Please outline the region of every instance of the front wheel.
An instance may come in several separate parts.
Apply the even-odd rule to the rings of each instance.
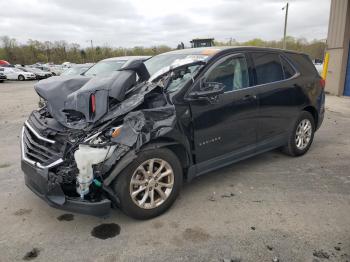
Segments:
[[[119,206],[123,212],[132,217],[138,219],[147,219],[155,217],[165,212],[174,202],[179,193],[182,183],[183,177],[181,164],[175,154],[171,150],[164,148],[140,152],[135,160],[119,174],[114,184],[114,190],[119,200]]]
[[[313,117],[310,113],[306,111],[302,111],[302,112],[295,124],[292,132],[289,138],[288,145],[283,148],[283,151],[289,155],[294,156],[300,156],[306,153],[309,149],[313,141],[315,129],[315,122]]]
[[[26,78],[22,75],[19,75],[18,78],[19,81],[24,81],[25,79]]]

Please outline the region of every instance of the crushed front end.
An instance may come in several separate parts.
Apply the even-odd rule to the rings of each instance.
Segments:
[[[143,63],[133,61],[111,75],[91,78],[78,77],[74,78],[54,77],[41,81],[35,86],[35,90],[45,102],[42,108],[33,112],[23,126],[21,146],[22,154],[22,169],[25,175],[25,182],[28,187],[51,206],[80,213],[102,216],[108,213],[112,204],[118,205],[118,200],[113,189],[113,184],[117,175],[136,158],[140,149],[149,142],[172,132],[176,124],[176,115],[175,108],[165,90],[172,79],[178,79],[184,75],[166,71],[159,75],[151,81],[147,81],[150,77]],[[183,64],[176,67],[183,72],[189,71],[183,69]],[[197,63],[201,65],[203,61],[195,62],[191,60],[189,66]]]
[[[25,175],[25,183],[30,189],[49,204],[54,207],[76,212],[99,216],[107,215],[111,206],[111,201],[103,191],[99,182],[89,184],[91,191],[82,198],[78,193],[77,188],[77,179],[79,172],[73,153],[77,150],[77,143],[84,134],[73,130],[68,130],[47,115],[46,108],[33,112],[25,123],[22,129],[22,139],[21,143],[22,157],[21,165]]]

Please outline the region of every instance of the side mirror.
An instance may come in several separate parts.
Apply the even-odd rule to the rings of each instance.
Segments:
[[[225,85],[221,83],[215,82],[203,82],[202,81],[200,90],[196,91],[194,91],[189,94],[190,98],[194,99],[203,100],[209,100],[209,101],[217,98],[219,94],[225,93],[224,92]]]

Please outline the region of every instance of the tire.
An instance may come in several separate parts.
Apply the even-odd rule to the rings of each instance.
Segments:
[[[18,78],[19,81],[24,81],[25,79],[26,78],[22,75],[19,75]]]
[[[306,111],[302,111],[298,119],[295,124],[291,133],[289,137],[287,146],[283,147],[283,152],[291,156],[300,156],[305,154],[310,148],[313,141],[315,129],[315,121],[313,117],[310,113]],[[304,132],[307,128],[310,132]],[[301,133],[300,130],[304,130]],[[308,126],[311,125],[311,127]],[[299,140],[296,139],[299,138]]]
[[[0,80],[0,83],[3,83],[4,81],[5,80]]]
[[[118,200],[118,207],[127,215],[136,219],[149,219],[160,215],[170,208],[176,199],[180,191],[182,185],[183,179],[182,167],[177,157],[171,150],[164,148],[142,151],[141,151],[135,160],[120,173],[114,183],[113,188]],[[151,173],[147,173],[148,169],[151,165],[151,160],[153,160],[153,174],[156,174],[163,163],[163,167],[158,175],[159,180],[152,178],[156,175],[150,176]],[[165,185],[172,185],[172,188],[166,187],[161,187],[160,184]],[[159,189],[163,192],[163,198],[160,196]],[[136,183],[131,184],[132,177]],[[151,195],[153,195],[154,202],[151,201]],[[134,198],[130,195],[134,193]],[[146,199],[143,201],[145,197],[147,191]],[[140,190],[142,188],[147,188],[143,190]],[[141,171],[143,166],[143,172]],[[170,174],[165,176],[164,174]]]

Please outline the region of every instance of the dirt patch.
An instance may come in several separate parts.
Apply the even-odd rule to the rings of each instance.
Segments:
[[[72,214],[63,214],[59,216],[58,215],[57,220],[62,221],[70,221],[74,220],[74,215]]]
[[[194,241],[192,242],[203,241],[207,241],[210,237],[210,236],[204,229],[197,227],[193,228],[187,228],[183,233],[183,238],[187,240]]]
[[[29,214],[32,212],[32,209],[20,209],[14,212],[15,217],[16,216],[20,216],[24,215]]]
[[[5,164],[0,164],[0,168],[6,168],[11,166],[11,164],[7,163],[3,163]]]
[[[175,229],[177,229],[179,227],[179,223],[177,222],[172,221],[170,224],[171,227]]]
[[[329,259],[330,256],[326,251],[322,250],[316,250],[313,252],[313,256],[324,259]]]
[[[38,248],[33,248],[33,249],[26,253],[24,257],[23,256],[23,260],[27,260],[26,261],[35,259],[39,255],[40,251]]]
[[[120,227],[119,225],[114,223],[109,223],[111,224],[102,224],[93,228],[92,232],[91,230],[91,235],[97,238],[105,240],[105,239],[112,238],[120,234]]]
[[[156,229],[163,227],[164,223],[160,221],[157,221],[153,223],[153,227]]]

